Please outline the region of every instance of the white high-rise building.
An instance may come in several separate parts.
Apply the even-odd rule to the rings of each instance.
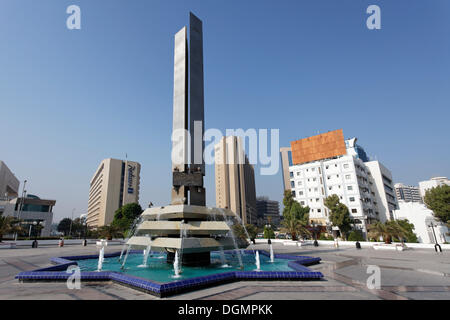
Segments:
[[[397,198],[398,201],[402,200],[406,202],[417,202],[422,203],[422,198],[420,194],[420,190],[419,187],[415,186],[408,186],[401,183],[397,183],[393,186],[395,187],[395,191]]]
[[[329,223],[329,211],[324,202],[326,197],[335,194],[339,196],[341,202],[348,207],[355,227],[366,233],[366,225],[376,220],[385,221],[392,218],[392,212],[397,206],[391,172],[378,161],[370,161],[362,147],[356,144],[356,138],[344,140],[342,129],[324,134],[296,141],[291,143],[291,150],[281,155],[289,158],[289,182],[291,191],[295,198],[301,205],[310,207],[310,220],[322,225]],[[289,185],[285,180],[284,184]]]
[[[375,194],[376,214],[381,221],[390,220],[394,220],[393,211],[398,208],[398,203],[395,194],[393,179],[390,171],[383,165],[378,161],[371,161],[363,163],[369,170],[373,180],[374,184],[372,189]]]
[[[426,191],[432,188],[439,186],[446,185],[450,185],[450,180],[446,177],[434,177],[429,180],[419,182],[420,196],[421,194],[422,200],[425,196]]]

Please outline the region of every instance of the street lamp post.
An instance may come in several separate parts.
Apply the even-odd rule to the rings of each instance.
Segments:
[[[311,222],[312,232],[313,230],[313,237],[314,241],[313,243],[315,247],[319,246],[317,239],[317,230],[315,222]]]
[[[20,220],[20,216],[23,206],[25,200],[25,196],[26,192],[25,188],[27,181],[28,180],[24,180],[24,185],[23,185],[21,201],[20,201],[17,220]],[[15,241],[17,241],[17,238],[18,234],[16,230],[15,235]]]
[[[70,227],[69,234],[70,237],[71,235],[72,229],[73,219],[75,208],[72,210],[72,215]]]
[[[35,234],[35,238],[32,244],[32,248],[37,248],[38,246],[37,235],[38,237],[38,227],[40,224],[41,223],[37,221],[33,221],[33,223],[32,223],[34,227]]]
[[[429,227],[432,229],[435,242],[435,251],[438,252],[442,252],[441,246],[438,243],[434,228],[435,226],[433,222],[430,222]],[[436,226],[437,228],[437,225]]]

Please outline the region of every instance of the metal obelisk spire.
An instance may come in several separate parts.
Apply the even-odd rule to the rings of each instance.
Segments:
[[[189,192],[189,204],[205,206],[206,202],[203,184],[203,177],[205,173],[205,167],[203,157],[204,143],[203,139],[204,127],[204,88],[203,65],[203,45],[202,22],[194,14],[190,13],[190,34],[189,49],[187,43],[187,28],[183,27],[175,36],[174,73],[173,129],[172,162],[173,179],[172,204],[188,204],[188,190]],[[189,165],[188,161],[189,135],[190,139],[191,160]],[[188,109],[190,110],[189,131],[188,135]],[[190,109],[188,105],[188,87],[189,95]],[[188,61],[189,59],[190,72],[188,72]],[[174,162],[174,155],[178,157]]]

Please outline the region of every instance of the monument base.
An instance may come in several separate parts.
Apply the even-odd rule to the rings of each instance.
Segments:
[[[206,266],[210,264],[210,252],[199,252],[197,253],[183,253],[181,258],[182,262],[181,260],[183,266]],[[175,256],[175,253],[171,252],[167,252],[167,263],[172,264],[173,264]]]

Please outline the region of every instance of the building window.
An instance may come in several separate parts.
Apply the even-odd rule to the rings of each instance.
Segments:
[[[299,195],[303,195],[303,191],[299,191]]]
[[[316,181],[316,178],[313,178],[313,181]]]
[[[305,202],[304,201],[300,201],[300,203],[303,207],[305,204]]]
[[[295,186],[295,185],[294,181],[291,181],[291,187],[294,188]]]
[[[321,209],[317,209],[317,210],[320,214],[321,210]]]
[[[329,169],[329,166],[327,164],[326,169]]]
[[[351,175],[345,175],[345,177],[347,180],[351,179]]]
[[[318,198],[316,198],[316,202],[319,202],[320,199]]]
[[[315,170],[315,168],[310,168],[312,169],[310,170],[314,172]]]
[[[318,190],[318,188],[314,188],[314,191],[317,192]]]
[[[350,197],[349,200],[350,202],[354,202],[355,200],[355,198],[354,197]]]
[[[294,176],[292,170],[290,173],[290,177],[292,178]]]
[[[349,163],[348,165],[347,163],[343,165],[343,168],[347,169],[348,167],[349,169]]]
[[[352,214],[353,213],[357,213],[357,209],[351,209]]]
[[[337,174],[337,178],[339,178],[339,174]]]
[[[332,186],[331,187],[330,185],[329,190],[332,190]]]
[[[292,195],[295,199],[296,194],[295,191],[292,191]]]
[[[352,186],[348,186],[347,188],[349,191],[353,190],[353,187]]]
[[[300,175],[300,171],[298,171],[297,174],[298,177]]]
[[[302,181],[298,181],[298,185],[301,186],[302,185]]]

